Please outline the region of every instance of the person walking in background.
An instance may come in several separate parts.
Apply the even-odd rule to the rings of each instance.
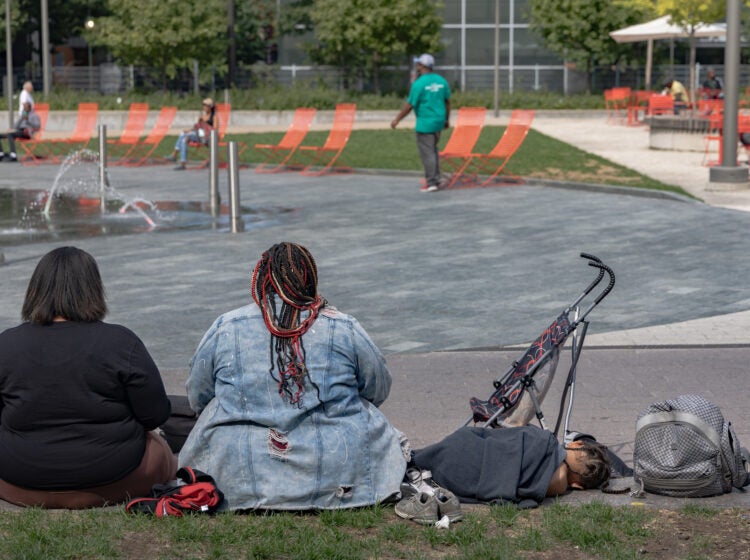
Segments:
[[[438,144],[441,131],[449,127],[450,113],[450,89],[446,80],[434,72],[434,57],[429,54],[422,54],[417,60],[417,71],[418,77],[412,85],[407,101],[391,124],[391,128],[395,129],[403,118],[414,110],[416,117],[416,131],[417,145],[420,158],[425,170],[425,184],[421,191],[426,192],[438,191],[441,180],[439,166]]]
[[[29,102],[25,102],[23,108],[21,115],[17,120],[13,128],[4,134],[0,134],[0,161],[4,160],[4,155],[1,138],[7,138],[9,145],[9,162],[17,162],[17,157],[15,143],[15,138],[30,139],[41,127],[41,121]]]
[[[211,131],[219,124],[216,121],[214,101],[210,98],[205,98],[202,103],[202,109],[200,117],[193,127],[180,133],[172,155],[167,157],[167,160],[176,162],[178,154],[180,158],[175,170],[186,170],[187,152],[189,143],[208,144]]]
[[[19,96],[19,104],[18,115],[21,116],[24,110],[24,104],[28,102],[33,110],[34,106],[34,100],[32,94],[34,90],[32,81],[26,81],[24,84]]]

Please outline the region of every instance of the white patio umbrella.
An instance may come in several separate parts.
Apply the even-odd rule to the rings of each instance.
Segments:
[[[660,39],[691,38],[691,30],[669,22],[670,16],[666,15],[648,22],[627,27],[610,33],[612,38],[619,43],[647,41],[646,88],[650,88],[653,52],[653,41]],[[726,36],[726,24],[705,24],[701,23],[693,28],[692,36],[697,38],[722,37]],[[691,61],[694,60],[694,45],[691,43]],[[693,84],[691,79],[691,90]]]

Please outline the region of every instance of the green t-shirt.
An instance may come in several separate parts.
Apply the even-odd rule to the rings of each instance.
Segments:
[[[433,72],[429,72],[419,77],[413,84],[407,101],[412,106],[416,116],[416,133],[432,133],[441,131],[445,128],[446,116],[446,102],[450,97],[450,89],[446,80],[441,76]]]

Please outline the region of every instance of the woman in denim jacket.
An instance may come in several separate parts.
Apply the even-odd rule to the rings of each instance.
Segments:
[[[220,316],[204,336],[192,360],[187,391],[192,408],[201,415],[180,453],[180,465],[190,465],[213,475],[225,496],[224,509],[264,509],[287,510],[331,509],[367,506],[397,494],[406,467],[397,432],[377,408],[390,394],[391,377],[382,355],[357,320],[330,307],[317,292],[317,272],[314,259],[303,246],[281,242],[265,252],[254,270],[251,287],[254,303]]]

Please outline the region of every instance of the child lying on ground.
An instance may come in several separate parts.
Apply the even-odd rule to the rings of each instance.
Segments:
[[[534,507],[543,501],[545,497],[564,494],[569,488],[580,489],[598,488],[609,479],[610,467],[606,447],[590,441],[577,441],[562,447],[552,433],[534,426],[494,429],[465,426],[438,443],[415,452],[413,462],[418,469],[431,470],[434,482],[456,494],[462,502],[477,503],[513,502],[522,507]]]

